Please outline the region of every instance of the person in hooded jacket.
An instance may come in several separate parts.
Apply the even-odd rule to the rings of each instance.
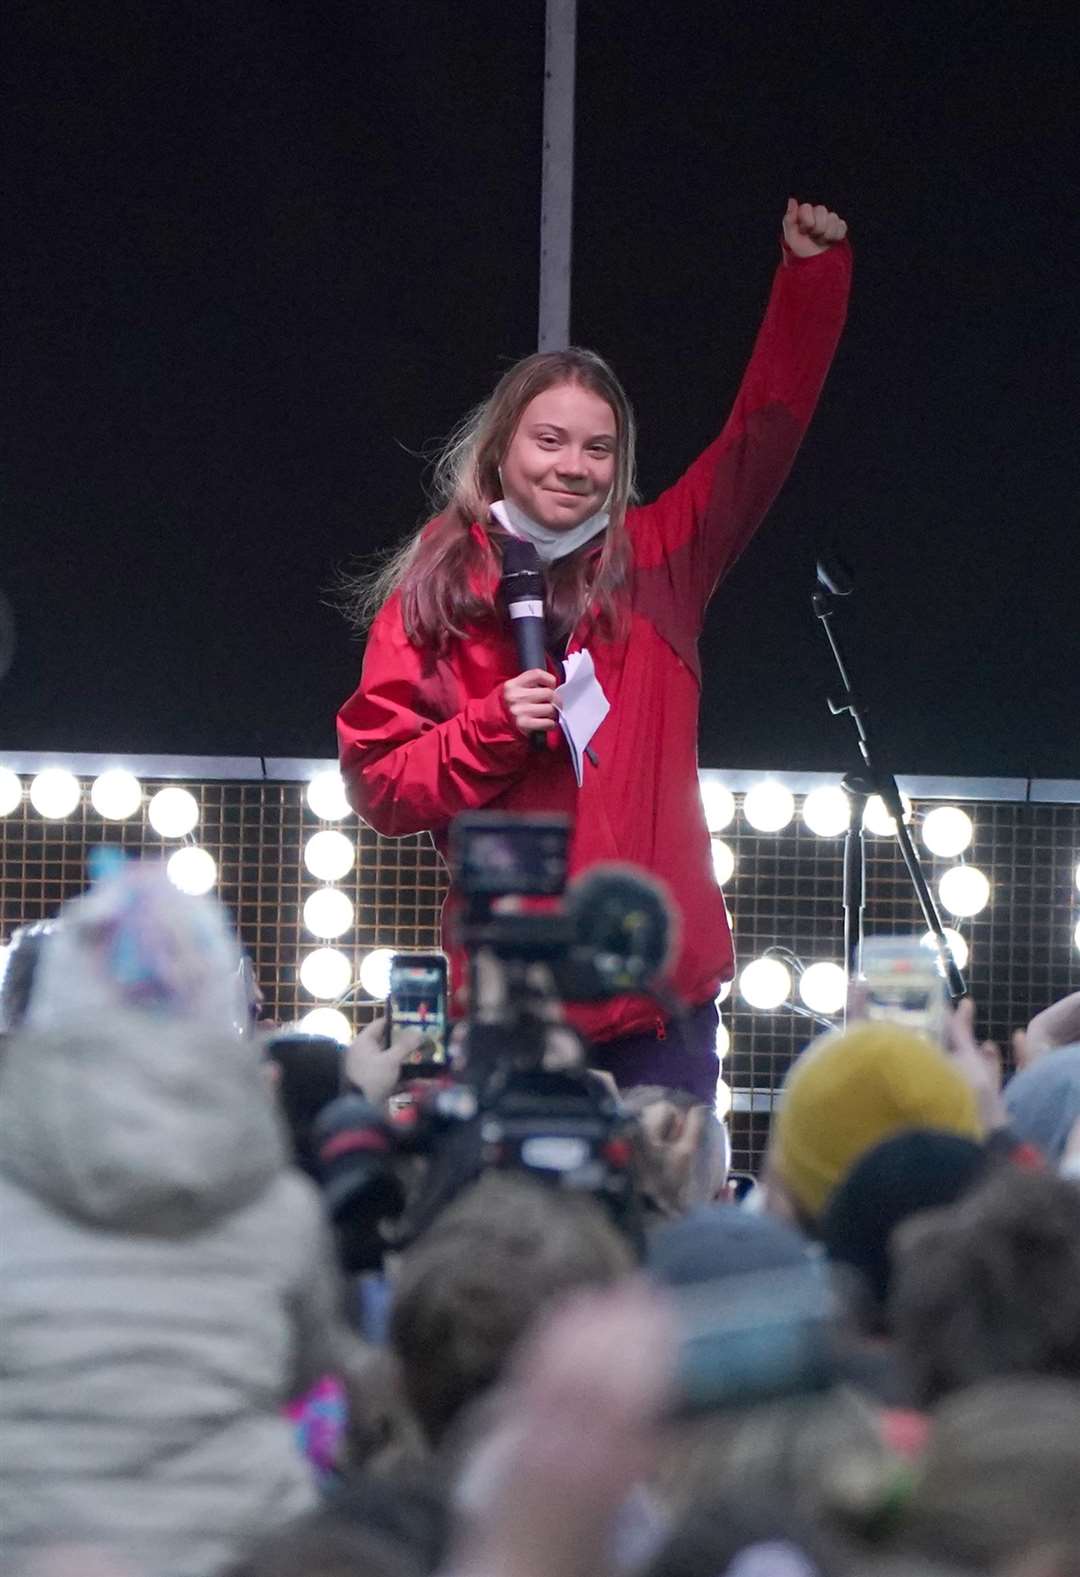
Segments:
[[[284,1143],[255,1042],[249,1039],[239,949],[217,904],[177,893],[158,870],[130,866],[65,907],[64,924],[41,953],[25,1024],[9,1043],[0,1080],[0,1522],[5,1553],[15,1558],[60,1541],[99,1551],[150,1577],[214,1577],[254,1539],[315,1504],[315,1487],[281,1409],[341,1358],[336,1277],[314,1186],[287,1165]]]

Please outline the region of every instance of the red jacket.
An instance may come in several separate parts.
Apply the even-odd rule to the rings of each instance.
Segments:
[[[821,391],[844,321],[851,269],[850,249],[843,243],[807,260],[785,255],[736,403],[721,433],[679,480],[653,503],[629,510],[626,522],[633,549],[630,637],[616,644],[591,633],[587,642],[611,710],[591,742],[599,764],[586,763],[580,791],[561,734],[548,735],[557,747],[538,755],[514,726],[502,702],[501,685],[519,670],[511,635],[486,628],[441,656],[412,647],[404,633],[398,595],[391,596],[370,629],[359,687],[338,716],[341,767],[352,806],[380,833],[394,837],[429,830],[443,853],[449,822],[458,812],[485,807],[522,812],[563,811],[574,817],[571,874],[603,861],[633,862],[664,880],[682,911],[681,946],[670,984],[689,1005],[707,1002],[734,972],[733,946],[723,899],[715,880],[697,779],[697,735],[701,676],[697,645],[707,605],[715,587],[749,541],[786,478]],[[657,1007],[642,996],[572,1010],[569,1016],[586,1037],[600,1041],[657,1027]],[[576,631],[568,651],[582,645]]]

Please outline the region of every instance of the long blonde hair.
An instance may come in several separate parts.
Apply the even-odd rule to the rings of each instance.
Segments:
[[[364,629],[393,592],[400,592],[405,632],[412,643],[442,649],[471,625],[499,618],[496,600],[502,532],[488,523],[490,505],[503,495],[498,468],[525,409],[537,395],[559,384],[577,384],[606,401],[614,412],[616,427],[615,469],[608,505],[609,523],[602,537],[546,567],[548,626],[553,639],[567,636],[590,608],[604,633],[616,636],[626,631],[630,548],[624,525],[627,508],[635,499],[635,417],[625,393],[611,367],[593,351],[573,347],[562,351],[537,353],[516,362],[503,376],[488,399],[469,412],[451,435],[434,467],[431,491],[436,515],[376,570],[344,578],[340,586],[344,608],[355,628]],[[484,545],[472,539],[473,521],[485,527]]]

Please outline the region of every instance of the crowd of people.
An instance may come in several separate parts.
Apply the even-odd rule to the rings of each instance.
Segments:
[[[1040,1012],[1012,1048],[1017,1070],[1002,1086],[1000,1056],[977,1041],[969,1002],[954,1013],[941,1046],[891,1022],[862,1022],[815,1039],[789,1070],[757,1188],[736,1204],[729,1183],[727,1134],[708,1104],[662,1086],[616,1092],[607,1075],[571,1072],[605,1104],[633,1207],[585,1179],[483,1154],[418,1230],[396,1236],[388,1224],[438,1163],[414,1144],[390,1154],[410,1040],[369,1027],[350,1048],[257,1030],[239,943],[220,905],[178,893],[154,867],[133,864],[112,872],[13,947],[0,998],[0,1571],[22,1577],[807,1577],[985,1573],[1011,1577],[1074,1577],[1080,1570],[1080,993]]]

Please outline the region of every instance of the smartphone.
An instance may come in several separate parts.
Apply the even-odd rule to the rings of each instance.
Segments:
[[[943,1045],[948,1011],[947,983],[935,950],[930,949],[915,936],[873,936],[863,940],[860,996],[863,1003],[861,1016],[867,1019],[895,1022]]]
[[[397,1029],[418,1028],[424,1038],[418,1049],[404,1060],[402,1067],[403,1076],[424,1072],[442,1071],[448,1061],[449,1012],[448,958],[443,952],[425,953],[394,953],[390,969],[390,989],[387,1018],[387,1033],[390,1038]]]

